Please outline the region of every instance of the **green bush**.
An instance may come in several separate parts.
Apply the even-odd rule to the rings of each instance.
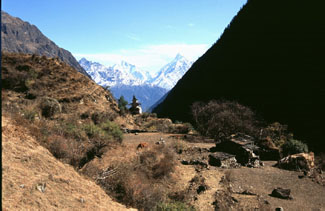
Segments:
[[[156,206],[154,210],[157,211],[195,211],[194,207],[188,205],[182,202],[170,202],[168,203],[160,203]]]
[[[120,109],[120,113],[121,115],[125,115],[128,111],[127,107],[128,103],[125,99],[123,95],[119,98],[118,103],[118,108]]]
[[[123,132],[121,131],[119,126],[115,123],[110,121],[106,121],[106,122],[101,124],[100,127],[101,127],[103,131],[104,130],[107,135],[111,136],[116,140],[120,142],[122,142],[123,138]]]
[[[78,140],[85,140],[86,138],[86,134],[84,130],[77,125],[73,123],[64,123],[66,124],[61,124],[61,127],[63,131],[66,136],[74,138]]]
[[[92,123],[88,123],[84,125],[83,124],[83,129],[86,133],[89,138],[97,138],[104,139],[107,134],[98,126]],[[108,136],[107,138],[109,138]]]
[[[293,154],[301,153],[306,152],[307,154],[308,150],[308,146],[302,142],[298,140],[290,139],[292,140],[289,140],[283,144],[281,150],[282,148],[282,154],[285,156]]]

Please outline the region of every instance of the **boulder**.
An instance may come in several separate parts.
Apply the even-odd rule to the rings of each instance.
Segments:
[[[258,155],[259,153],[260,148],[254,144],[254,139],[250,136],[243,134],[240,133],[232,135],[221,142],[216,144],[216,146],[214,150],[224,152],[231,154],[234,154],[237,161],[239,163],[242,165],[252,167],[258,167],[263,163],[261,163]]]
[[[289,189],[278,188],[274,189],[270,195],[271,196],[283,199],[292,199],[292,197],[290,195],[291,190]]]
[[[301,171],[308,171],[312,170],[315,166],[314,160],[315,160],[313,151],[309,153],[302,153],[290,155],[279,160],[277,164],[276,165],[277,167],[288,170]]]
[[[234,168],[239,166],[235,157],[235,155],[230,154],[222,152],[214,152],[209,155],[209,163],[211,166],[215,166],[223,168]]]
[[[204,160],[198,159],[192,159],[190,160],[183,160],[180,162],[184,165],[198,165],[203,167],[206,168],[208,167],[208,165]]]
[[[259,154],[260,158],[263,160],[271,160],[278,161],[280,158],[280,149],[277,147],[275,145],[272,140],[268,137],[267,138],[260,140],[259,139],[258,146],[260,147]]]

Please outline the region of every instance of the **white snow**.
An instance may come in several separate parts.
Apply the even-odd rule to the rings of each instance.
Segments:
[[[84,58],[79,61],[80,65],[83,67],[96,83],[102,86],[109,86],[111,87],[121,85],[128,85],[132,86],[145,85],[158,86],[169,90],[173,88],[176,84],[179,79],[186,73],[193,63],[189,61],[184,57],[177,53],[177,56],[169,63],[162,68],[154,77],[147,71],[142,70],[134,65],[122,60],[120,64],[116,64],[110,67],[105,66],[96,62],[91,62]]]

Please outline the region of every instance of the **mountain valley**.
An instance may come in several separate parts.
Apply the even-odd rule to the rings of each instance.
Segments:
[[[118,99],[123,95],[127,101],[130,102],[134,94],[138,98],[144,111],[146,111],[173,87],[177,82],[186,72],[191,66],[193,64],[184,57],[178,54],[173,60],[158,71],[154,77],[148,72],[140,69],[135,66],[124,61],[120,64],[116,64],[110,67],[106,67],[100,63],[88,61],[87,59],[83,58],[79,60],[80,65],[82,66],[96,83],[104,87],[109,87],[116,99]]]
[[[83,58],[77,61],[69,51],[59,47],[40,32],[36,26],[1,11],[1,56],[2,162],[2,210],[139,210],[143,211],[278,210],[325,210],[325,150],[323,141],[325,78],[323,56],[325,28],[325,17],[319,0],[313,2],[248,0],[213,46],[195,62],[190,61],[180,54],[153,74],[125,61],[109,66]],[[135,112],[129,107],[134,94],[145,112]],[[137,36],[127,36],[133,44],[143,42]],[[104,39],[113,46],[114,40],[108,40],[107,32]],[[195,23],[189,23],[186,28],[196,28]],[[105,23],[109,29],[116,33],[113,26]],[[138,106],[135,99],[132,105]],[[122,100],[123,95],[128,102]],[[77,10],[79,5],[73,5]]]

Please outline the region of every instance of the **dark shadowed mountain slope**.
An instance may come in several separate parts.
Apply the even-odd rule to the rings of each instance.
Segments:
[[[89,77],[89,76],[86,72],[80,65],[70,52],[64,49],[57,46],[54,42],[50,40],[45,36],[42,33],[37,27],[21,20],[22,19],[16,18],[11,16],[5,12],[1,11],[1,50],[6,52],[23,53],[32,54],[43,55],[47,57],[58,57],[62,61],[68,64]]]
[[[167,116],[173,119],[184,120],[191,120],[190,111],[191,104],[196,101],[207,101],[211,99],[221,99],[234,100],[251,107],[268,122],[278,121],[284,124],[288,124],[289,128],[297,138],[310,142],[314,147],[325,146],[324,136],[325,80],[325,65],[324,61],[325,55],[325,14],[322,9],[322,0],[307,1],[285,0],[249,0],[232,21],[216,44],[209,49],[192,67],[170,92],[165,101],[153,110],[160,116]]]

